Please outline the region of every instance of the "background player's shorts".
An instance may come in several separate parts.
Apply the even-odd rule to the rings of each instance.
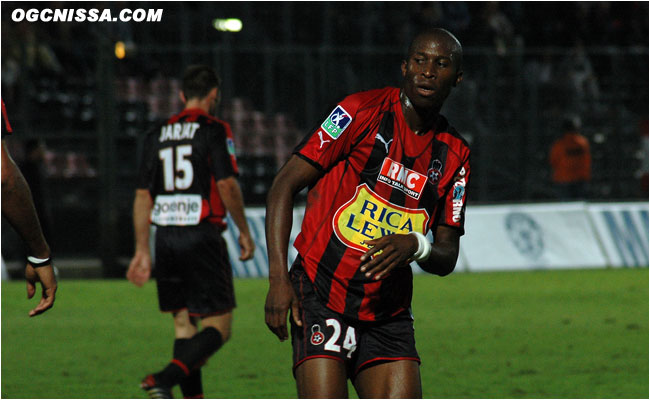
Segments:
[[[291,267],[290,275],[294,289],[301,303],[301,313],[302,327],[297,326],[291,317],[291,330],[294,359],[294,371],[301,363],[312,358],[329,358],[339,360],[345,363],[349,378],[354,378],[361,369],[383,362],[405,360],[420,361],[415,345],[413,321],[409,310],[405,311],[387,320],[372,322],[360,321],[348,318],[331,310],[321,303],[311,283],[300,262],[299,256]]]
[[[187,308],[191,316],[205,316],[226,313],[235,307],[233,276],[225,242],[221,235],[221,229],[209,223],[203,223],[196,226],[183,227],[171,226],[159,226],[156,231],[155,246],[155,273],[160,311],[167,312],[179,311]]]

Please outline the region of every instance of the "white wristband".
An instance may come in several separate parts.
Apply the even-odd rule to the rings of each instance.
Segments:
[[[50,260],[49,256],[48,258],[43,259],[31,256],[28,256],[27,258],[30,263],[35,264],[39,264]]]
[[[418,232],[411,232],[409,233],[415,235],[418,241],[418,250],[414,253],[412,257],[414,261],[424,261],[428,259],[431,253],[432,249],[431,243],[428,241],[424,235]]]
[[[49,265],[51,264],[51,256],[47,258],[43,259],[31,256],[28,256],[27,259],[28,261],[34,268]]]

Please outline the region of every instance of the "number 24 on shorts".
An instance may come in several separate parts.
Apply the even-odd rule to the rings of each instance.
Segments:
[[[341,353],[341,345],[343,349],[348,351],[347,358],[351,358],[352,353],[356,350],[357,345],[356,340],[355,329],[352,327],[348,327],[343,341],[342,345],[336,344],[338,342],[341,335],[341,326],[339,322],[335,319],[327,319],[326,324],[334,329],[333,334],[325,344],[324,349],[328,351],[336,352]]]

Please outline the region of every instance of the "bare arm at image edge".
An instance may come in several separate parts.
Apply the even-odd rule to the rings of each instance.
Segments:
[[[4,140],[2,140],[2,213],[24,241],[28,249],[30,256],[42,259],[51,258],[50,249],[44,237],[38,217],[36,213],[30,189],[21,172],[7,151]],[[29,316],[39,315],[53,306],[57,287],[57,283],[52,264],[36,267],[27,262],[25,273],[27,284],[27,295],[30,300],[36,292],[36,283],[41,281],[42,289],[42,297],[38,305],[29,312]]]

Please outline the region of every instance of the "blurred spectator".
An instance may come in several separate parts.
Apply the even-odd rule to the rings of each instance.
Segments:
[[[274,115],[273,121],[272,123],[275,141],[275,149],[276,165],[278,168],[284,165],[284,164],[290,157],[293,150],[300,140],[298,131],[286,114],[280,113]]]
[[[10,56],[21,61],[21,64],[32,72],[35,76],[50,75],[61,75],[64,71],[54,51],[38,29],[37,25],[26,22],[22,22],[17,25],[17,40],[10,40],[11,46]]]
[[[486,2],[480,16],[479,27],[479,37],[475,38],[486,44],[494,47],[498,55],[504,56],[513,43],[514,35],[514,28],[511,22],[505,14],[500,9],[499,2]]]
[[[544,86],[554,86],[555,82],[555,67],[553,60],[553,55],[548,47],[545,47],[542,51],[541,55],[532,57],[529,61],[527,61],[524,67],[524,78],[530,83],[535,83]]]
[[[591,179],[591,160],[590,145],[588,139],[580,133],[581,127],[581,119],[577,116],[572,115],[565,118],[563,125],[563,133],[561,137],[553,143],[550,153],[549,160],[552,171],[551,179],[555,187],[556,193],[559,198],[563,200],[572,200],[583,199],[587,197],[589,189],[589,183]]]
[[[598,81],[591,62],[587,54],[582,42],[578,40],[568,56],[564,59],[559,68],[559,77],[565,77],[566,81],[564,86],[568,92],[563,96],[566,102],[565,107],[570,110],[576,112],[585,111],[585,108],[590,108],[596,103],[600,96]]]

